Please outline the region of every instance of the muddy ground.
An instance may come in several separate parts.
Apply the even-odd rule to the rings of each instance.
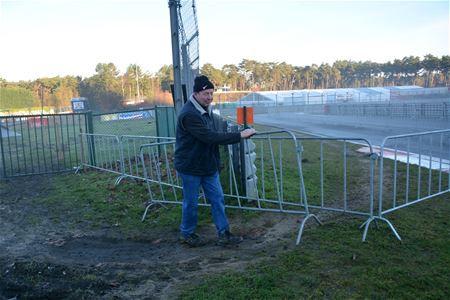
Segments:
[[[178,234],[175,230],[144,232],[141,237],[131,240],[125,239],[113,228],[86,229],[83,223],[67,226],[62,222],[56,223],[49,219],[46,208],[33,204],[32,198],[42,193],[47,193],[48,182],[55,179],[51,176],[35,176],[9,180],[7,186],[0,191],[0,299],[173,299],[189,284],[201,282],[206,274],[220,273],[229,270],[244,270],[251,264],[274,257],[295,248],[295,240],[301,216],[272,213],[266,213],[261,216],[245,222],[236,217],[231,220],[233,231],[245,237],[243,243],[234,248],[223,248],[215,245],[215,234],[213,226],[205,226],[198,232],[208,240],[208,245],[198,248],[187,248],[177,242]],[[72,211],[66,213],[73,214],[78,212]]]

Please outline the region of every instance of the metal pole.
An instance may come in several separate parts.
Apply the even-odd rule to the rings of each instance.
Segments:
[[[0,142],[1,160],[1,167],[3,175],[3,179],[5,179],[7,177],[6,172],[6,165],[4,151],[3,139],[1,127],[0,129]],[[6,136],[8,137],[9,133],[8,129],[5,125]],[[0,123],[1,125],[1,121]]]
[[[168,3],[170,11],[171,36],[172,46],[173,74],[174,72],[174,88],[175,110],[177,114],[180,111],[183,105],[182,97],[181,76],[180,46],[179,35],[178,29],[179,29],[178,17],[177,13],[180,6],[180,0],[169,0]]]
[[[93,121],[93,116],[92,111],[90,111],[85,114],[85,120],[86,124],[85,125],[85,129],[87,140],[88,145],[89,155],[90,164],[94,166],[96,165],[96,157],[95,144],[93,134],[94,134]]]
[[[185,86],[186,86],[189,96],[192,92],[192,86],[191,82],[195,81],[192,77],[191,72],[191,67],[188,60],[189,57],[188,54],[187,44],[183,44],[181,47],[181,56],[183,68],[181,71],[183,72],[181,79]]]
[[[240,168],[242,192],[243,195],[247,196],[247,191],[246,187],[247,179],[246,169],[245,158],[245,148],[244,139],[241,139],[240,144],[239,142],[240,158]]]
[[[241,158],[241,179],[242,189],[243,195],[248,196],[247,193],[247,178],[249,174],[246,173],[246,158],[247,152],[246,154],[245,140],[241,139],[240,147],[241,151],[240,150]],[[243,122],[244,120],[243,128],[246,129],[248,128],[247,121],[247,107],[243,105]],[[247,146],[247,151],[249,151],[248,147]]]

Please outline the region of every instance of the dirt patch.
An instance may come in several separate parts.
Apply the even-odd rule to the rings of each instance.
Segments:
[[[48,207],[43,207],[33,200],[41,193],[46,194],[52,191],[52,176],[36,176],[13,179],[0,185],[0,299],[63,299],[173,299],[185,285],[199,282],[204,275],[218,273],[228,270],[239,271],[258,261],[270,259],[285,251],[289,251],[295,248],[295,239],[301,216],[272,213],[266,213],[249,221],[240,218],[238,213],[231,221],[234,232],[244,237],[244,242],[235,248],[225,248],[214,245],[216,237],[213,226],[203,226],[198,232],[208,240],[207,246],[197,248],[187,248],[177,242],[178,232],[174,230],[145,232],[132,240],[124,238],[113,228],[103,228],[93,229],[82,222],[75,224],[63,222],[54,222],[49,218]],[[58,216],[63,220],[75,211],[68,211],[66,216]]]

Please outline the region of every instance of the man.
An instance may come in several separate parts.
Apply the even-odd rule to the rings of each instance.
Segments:
[[[175,167],[182,180],[183,190],[182,221],[180,227],[180,241],[188,246],[195,247],[204,244],[201,238],[196,234],[199,188],[202,187],[206,197],[210,202],[213,221],[216,227],[218,238],[217,244],[222,246],[238,244],[242,241],[241,237],[234,236],[229,229],[229,224],[225,212],[224,196],[219,177],[219,145],[234,144],[244,138],[248,138],[255,134],[255,129],[246,129],[240,132],[232,133],[218,131],[217,124],[214,120],[217,116],[212,113],[210,105],[213,99],[214,86],[206,76],[197,76],[194,82],[194,92],[178,114],[176,133]]]

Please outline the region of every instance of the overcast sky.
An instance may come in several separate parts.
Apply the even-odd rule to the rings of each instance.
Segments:
[[[200,37],[200,65],[211,62],[217,69],[226,64],[238,64],[244,59],[252,59],[262,62],[284,62],[297,66],[326,63],[342,60],[383,62],[412,55],[422,57],[427,54],[438,56],[449,55],[449,0],[431,1],[360,1],[240,0],[196,0]],[[156,73],[160,67],[171,62],[170,20],[167,0],[30,0],[16,1],[0,0],[0,77],[9,81],[32,80],[39,78],[70,75],[86,77],[94,75],[96,63],[114,63],[122,74],[128,65],[137,63],[145,72]]]

